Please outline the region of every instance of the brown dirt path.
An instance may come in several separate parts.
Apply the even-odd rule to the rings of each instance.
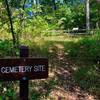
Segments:
[[[73,74],[75,70],[75,66],[76,68],[75,64],[73,64],[71,60],[67,58],[67,57],[64,51],[64,47],[62,45],[58,44],[56,44],[55,47],[51,48],[50,49],[50,53],[51,53],[49,57],[51,61],[51,66],[50,77],[54,77],[58,80],[57,83],[57,84],[50,94],[50,98],[52,98],[49,100],[98,100],[95,98],[96,97],[90,94],[85,91],[81,90],[79,86],[78,87],[73,78]]]

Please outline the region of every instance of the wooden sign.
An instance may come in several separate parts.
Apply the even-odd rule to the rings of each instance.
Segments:
[[[0,59],[0,81],[8,81],[21,80],[38,79],[47,78],[48,76],[48,60],[45,58],[32,58],[24,57],[22,58],[12,58],[4,59]]]

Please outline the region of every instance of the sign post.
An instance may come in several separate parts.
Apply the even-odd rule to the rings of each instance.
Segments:
[[[20,80],[20,100],[28,100],[28,94],[29,88],[28,90],[29,80],[25,77],[24,76],[22,80]],[[24,58],[29,56],[29,50],[27,46],[21,46],[20,49],[20,57],[24,57]]]
[[[48,78],[48,59],[46,58],[38,58],[28,57],[29,55],[29,51],[28,47],[24,46],[21,46],[20,49],[20,57],[18,58],[0,58],[0,81],[12,81],[19,80],[20,82],[20,100],[28,100],[28,92],[29,90],[28,91],[29,80],[32,79],[43,79]]]

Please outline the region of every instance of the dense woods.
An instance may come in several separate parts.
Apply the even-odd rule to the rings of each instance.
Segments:
[[[31,33],[34,35],[38,35],[40,32],[37,31],[42,30],[40,31],[46,30],[71,30],[75,27],[77,27],[81,30],[83,29],[87,29],[86,26],[87,21],[86,18],[86,14],[89,13],[90,16],[87,17],[89,17],[90,25],[88,23],[87,26],[88,28],[93,29],[99,28],[100,25],[99,24],[99,3],[94,0],[90,0],[90,9],[91,10],[86,11],[86,3],[89,3],[89,2],[87,2],[83,0],[74,0],[70,1],[64,0],[27,0],[6,0],[1,0],[0,5],[1,5],[0,8],[1,8],[0,13],[1,18],[0,25],[1,26],[0,28],[8,28],[9,31],[11,31],[13,39],[13,40],[14,45],[17,37],[14,35],[19,33],[19,34],[27,32],[27,33]],[[40,30],[36,31],[37,29],[36,27],[40,28],[38,29]],[[38,27],[38,22],[41,23]],[[31,25],[33,26],[31,30]],[[29,29],[30,26],[30,31]],[[33,33],[31,32],[34,31]],[[87,11],[91,11],[89,12]],[[7,31],[6,29],[5,31]]]
[[[21,45],[25,45],[29,47],[29,57],[44,57],[48,58],[49,62],[49,78],[44,80],[36,80],[30,81],[29,92],[29,100],[74,100],[73,97],[76,100],[100,100],[100,0],[0,0],[0,58],[13,57],[19,57],[19,48]],[[18,89],[19,84],[16,80],[16,82],[0,82],[0,100],[19,100],[19,93],[18,95],[19,87]]]

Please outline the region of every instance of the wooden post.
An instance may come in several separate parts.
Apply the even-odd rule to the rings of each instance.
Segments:
[[[20,100],[28,100],[28,90],[29,80],[25,77],[24,76],[22,80],[20,80]],[[29,56],[29,50],[27,46],[21,46],[20,49],[20,57],[24,57],[24,58]]]

